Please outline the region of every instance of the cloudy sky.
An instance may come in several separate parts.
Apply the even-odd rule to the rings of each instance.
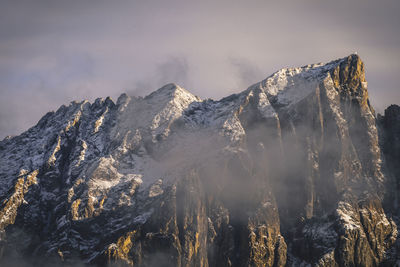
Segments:
[[[263,79],[282,67],[291,67],[326,61],[346,56],[357,51],[366,65],[366,72],[372,104],[381,113],[387,105],[394,103],[400,104],[400,88],[397,81],[400,71],[400,0],[339,0],[334,1],[302,0],[292,1],[242,0],[219,1],[137,0],[103,1],[86,0],[74,1],[41,0],[31,1],[0,0],[0,140],[7,135],[18,134],[32,126],[47,112],[71,101],[87,99],[91,101],[98,97],[110,96],[115,100],[123,91],[133,95],[145,95],[169,82],[175,82],[202,98],[218,98],[244,89],[251,84]]]

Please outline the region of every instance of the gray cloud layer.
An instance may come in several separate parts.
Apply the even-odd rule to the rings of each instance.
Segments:
[[[297,66],[343,57],[355,51],[360,54],[367,66],[367,78],[373,105],[381,112],[390,103],[400,103],[400,95],[396,79],[400,71],[400,2],[396,0],[319,1],[315,0],[283,1],[180,1],[176,0],[162,1],[127,1],[24,1],[2,0],[0,6],[0,139],[9,134],[18,134],[35,124],[44,113],[70,101],[109,96],[115,98],[123,92],[139,95],[144,95],[169,82],[175,82],[202,97],[220,98],[225,95],[243,90],[247,86],[262,79],[282,67]]]

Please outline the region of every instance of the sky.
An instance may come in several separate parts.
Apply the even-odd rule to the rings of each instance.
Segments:
[[[302,66],[313,63],[326,62],[357,52],[365,63],[370,98],[373,106],[381,114],[389,104],[400,104],[400,89],[396,82],[400,72],[400,0],[340,0],[334,1],[302,0],[292,1],[242,0],[197,1],[171,0],[117,0],[113,1],[75,0],[68,1],[54,0],[0,0],[0,140],[9,135],[17,135],[35,125],[44,114],[72,101],[93,100],[97,98],[111,96],[115,101],[124,91],[130,95],[143,96],[173,81],[199,97],[217,99],[243,90],[281,68]]]

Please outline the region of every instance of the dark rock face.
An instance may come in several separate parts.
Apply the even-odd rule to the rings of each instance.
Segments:
[[[400,123],[400,107],[396,105],[390,105],[385,111],[384,116],[379,118],[379,123],[382,130],[382,141],[383,151],[385,158],[386,162],[386,166],[388,170],[388,174],[392,183],[390,183],[391,189],[395,189],[391,193],[393,207],[395,210],[398,209],[400,203],[397,195],[400,189]]]
[[[400,107],[390,106],[377,125],[374,111],[369,103],[363,63],[357,55],[327,63],[282,70],[242,92],[217,101],[201,100],[178,86],[169,84],[144,98],[131,98],[123,94],[115,104],[111,99],[71,104],[43,117],[36,126],[21,135],[0,142],[0,247],[3,265],[22,257],[32,264],[54,263],[73,264],[80,262],[101,266],[256,266],[394,266],[398,258],[397,217],[400,174]]]
[[[380,128],[380,141],[385,160],[386,185],[384,206],[388,213],[390,213],[397,225],[400,223],[400,217],[399,206],[400,202],[399,198],[400,186],[400,107],[397,105],[391,105],[384,111],[384,116],[378,115],[378,124]],[[398,263],[400,256],[400,239],[398,238],[395,246],[387,253],[390,253],[392,258],[396,258]]]

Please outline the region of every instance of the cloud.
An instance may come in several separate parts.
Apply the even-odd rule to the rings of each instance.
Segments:
[[[138,96],[142,96],[146,95],[168,83],[175,83],[183,87],[187,87],[189,84],[189,65],[186,58],[183,56],[171,56],[165,61],[156,66],[155,70],[145,79],[140,80],[135,82],[132,89],[128,89],[127,92],[130,95]]]
[[[170,59],[163,63],[158,66],[156,71],[158,83],[161,85],[163,85],[170,82],[175,82],[184,86],[188,81],[188,73],[189,67],[187,61],[185,57],[171,57]]]
[[[244,88],[264,78],[263,74],[259,68],[248,60],[244,58],[233,57],[229,59],[230,64],[231,64],[235,71],[236,76],[239,82],[238,83],[238,88]]]
[[[398,11],[400,7],[400,2],[392,0],[375,1],[367,0],[324,2],[302,0],[290,3],[266,1],[237,2],[225,1],[204,1],[192,3],[176,0],[161,3],[157,1],[122,1],[114,3],[99,1],[94,6],[85,1],[56,2],[44,0],[34,1],[14,1],[4,0],[0,9],[0,89],[2,96],[0,103],[0,139],[8,134],[18,134],[36,123],[46,112],[70,101],[110,96],[116,99],[124,90],[141,96],[169,82],[175,82],[203,98],[218,98],[244,89],[282,67],[291,67],[331,60],[358,51],[365,63],[371,95],[379,95],[376,102],[380,109],[392,103],[400,103],[400,98],[396,83],[400,67],[400,36]],[[376,74],[383,69],[388,69],[388,75]],[[30,99],[21,106],[22,99]]]

